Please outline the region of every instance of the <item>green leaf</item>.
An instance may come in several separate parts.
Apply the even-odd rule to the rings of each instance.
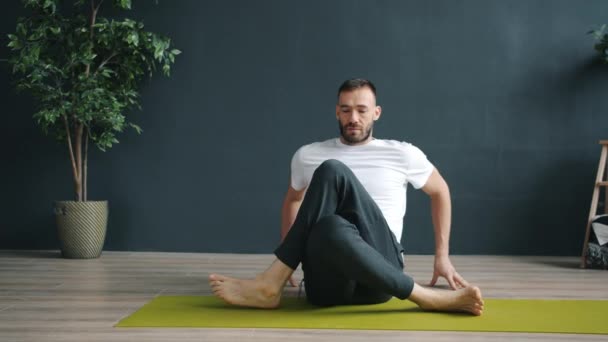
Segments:
[[[7,45],[7,47],[9,47],[13,49],[13,50],[17,50],[22,48],[21,42],[18,38],[18,37],[12,34],[9,34],[8,37],[10,40],[10,41]]]
[[[45,0],[43,5],[43,9],[45,9],[51,11],[49,12],[54,14],[56,10],[56,6],[55,1],[51,0]]]
[[[137,134],[141,134],[143,131],[138,125],[131,123],[128,124],[133,128],[134,128],[137,133]]]
[[[22,23],[18,23],[16,27],[16,31],[18,35],[25,36],[27,35],[27,31],[24,24]]]
[[[131,9],[131,0],[118,0],[114,3],[119,7],[123,9]]]
[[[138,32],[132,32],[132,33],[128,35],[126,41],[128,41],[126,42],[135,46],[138,46],[139,42],[139,37],[137,33]]]
[[[127,27],[132,29],[135,28],[135,21],[134,21],[130,19],[125,19],[122,23],[123,26]]]
[[[182,53],[180,50],[176,49],[172,49],[171,51],[171,55],[172,54],[176,56]]]

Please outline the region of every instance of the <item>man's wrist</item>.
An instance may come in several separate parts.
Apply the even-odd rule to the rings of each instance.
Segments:
[[[435,255],[435,259],[445,259],[449,258],[449,253],[446,251],[442,251],[440,252],[436,252]]]

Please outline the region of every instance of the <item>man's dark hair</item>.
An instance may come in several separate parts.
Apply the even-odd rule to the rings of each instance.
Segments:
[[[352,91],[358,89],[367,87],[371,90],[375,97],[376,97],[376,89],[372,82],[366,79],[357,78],[355,79],[350,79],[343,82],[339,89],[338,94],[338,98],[342,92]]]

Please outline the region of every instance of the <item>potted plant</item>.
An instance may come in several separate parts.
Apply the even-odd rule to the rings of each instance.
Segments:
[[[596,29],[588,31],[588,35],[589,34],[593,35],[595,41],[594,48],[600,55],[604,62],[608,62],[608,34],[606,31],[606,26],[605,24]]]
[[[95,258],[100,255],[105,240],[108,211],[108,201],[88,201],[87,184],[87,166],[89,143],[94,144],[100,151],[105,151],[118,142],[116,135],[128,128],[134,129],[139,135],[142,131],[140,127],[126,120],[125,114],[134,108],[140,109],[138,87],[145,75],[151,76],[160,66],[164,75],[169,75],[171,66],[180,51],[171,47],[170,39],[144,30],[143,23],[128,19],[113,19],[100,16],[100,10],[104,0],[79,0],[71,1],[49,0],[21,0],[25,7],[31,11],[30,16],[18,18],[15,33],[8,35],[11,58],[12,72],[17,75],[16,84],[17,90],[30,92],[37,104],[37,111],[32,115],[45,134],[50,135],[66,145],[72,170],[75,194],[75,201],[56,201],[55,208],[62,254],[65,258]],[[131,0],[114,0],[110,3],[119,10],[131,10]]]

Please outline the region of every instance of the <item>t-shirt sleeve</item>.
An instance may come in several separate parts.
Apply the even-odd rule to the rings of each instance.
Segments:
[[[429,161],[424,153],[420,149],[415,146],[410,144],[406,144],[405,147],[406,175],[406,179],[414,188],[419,189],[423,187],[434,170],[434,165]]]
[[[291,187],[296,190],[299,191],[307,186],[305,176],[304,167],[302,159],[302,148],[299,148],[294,154],[291,161]]]

